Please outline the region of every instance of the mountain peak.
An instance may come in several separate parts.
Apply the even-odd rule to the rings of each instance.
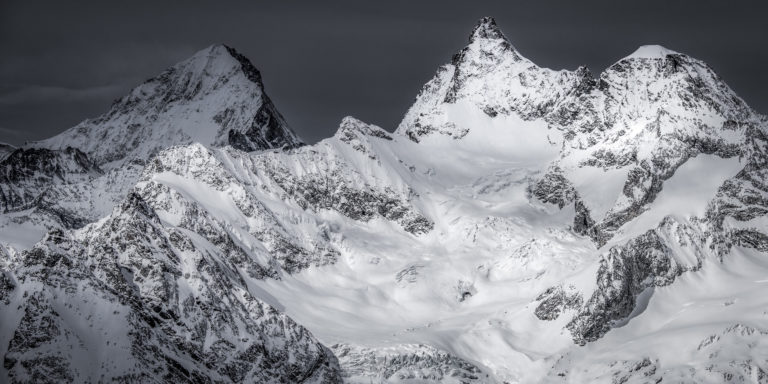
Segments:
[[[257,68],[243,55],[233,48],[221,43],[217,43],[198,51],[189,58],[176,64],[173,68],[183,72],[193,73],[193,77],[206,77],[217,78],[228,77],[238,72],[242,72],[247,79],[263,87],[261,75]]]
[[[478,39],[491,39],[496,40],[498,39],[507,40],[506,38],[497,25],[495,19],[489,16],[487,16],[480,19],[475,26],[470,36],[469,41],[472,42]]]
[[[342,120],[335,136],[341,138],[342,141],[348,141],[360,135],[367,136],[371,136],[381,138],[388,140],[392,140],[391,135],[382,128],[372,124],[369,124],[351,116],[345,116]]]
[[[277,148],[293,148],[303,144],[291,129],[266,94],[260,73],[248,59],[234,49],[224,44],[215,44],[205,48],[134,88],[125,96],[115,101],[108,112],[96,118],[87,120],[57,136],[31,145],[55,149],[71,146],[78,148],[100,165],[111,163],[117,167],[126,160],[143,162],[164,148],[196,142],[215,147],[230,145],[240,150],[249,151]]]
[[[459,61],[467,55],[475,58],[469,61],[474,62],[478,59],[482,61],[481,57],[485,57],[494,61],[502,60],[509,58],[516,62],[527,61],[517,51],[500,29],[496,23],[495,19],[491,17],[483,17],[477,23],[473,29],[468,39],[469,43],[464,49],[454,56],[453,64],[457,65]]]
[[[678,52],[668,49],[660,45],[645,45],[641,46],[631,54],[623,59],[665,59],[668,55],[679,54]]]

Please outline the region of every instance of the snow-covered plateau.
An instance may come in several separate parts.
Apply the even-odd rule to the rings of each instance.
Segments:
[[[768,119],[751,109],[704,62],[660,46],[643,46],[595,76],[583,66],[574,71],[541,68],[520,54],[490,18],[482,18],[471,33],[468,44],[425,85],[397,128],[389,131],[347,116],[332,137],[307,146],[296,136],[266,94],[258,70],[232,47],[212,45],[135,88],[103,114],[49,139],[16,148],[0,144],[0,381],[14,383],[68,382],[259,383],[768,383]]]

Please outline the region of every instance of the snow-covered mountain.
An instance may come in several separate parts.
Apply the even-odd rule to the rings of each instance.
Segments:
[[[199,51],[190,58],[175,65],[130,91],[128,95],[115,101],[108,112],[94,119],[89,119],[55,137],[31,145],[54,149],[76,147],[87,153],[91,159],[99,164],[130,161],[144,162],[160,150],[175,145],[197,142],[209,146],[230,145],[235,148],[246,151],[270,148],[295,147],[303,144],[290,129],[265,92],[260,73],[246,58],[230,47],[218,44]]]
[[[0,241],[22,249],[41,239],[44,233],[51,228],[78,228],[108,214],[136,182],[144,164],[161,150],[172,146],[197,142],[210,147],[230,146],[245,151],[279,148],[295,148],[303,144],[286,123],[265,92],[259,71],[243,56],[232,48],[220,44],[208,47],[133,89],[127,96],[115,101],[108,112],[96,118],[86,120],[54,137],[29,144],[10,153],[0,165],[0,173],[7,176],[0,184],[0,204],[5,215],[0,225],[8,229],[9,236],[0,236]],[[23,228],[24,235],[20,237],[10,227]]]
[[[768,333],[765,290],[768,277],[768,120],[751,109],[704,62],[658,46],[644,46],[594,77],[587,68],[557,71],[540,67],[520,54],[490,18],[481,19],[466,45],[424,87],[394,133],[347,116],[335,135],[314,145],[301,146],[263,92],[257,71],[229,47],[212,46],[131,92],[102,117],[85,122],[59,136],[12,152],[2,163],[5,229],[26,233],[36,214],[54,217],[59,207],[99,206],[72,225],[61,218],[41,242],[5,241],[0,288],[2,372],[12,382],[56,380],[324,382],[569,383],[594,382],[768,382]]]

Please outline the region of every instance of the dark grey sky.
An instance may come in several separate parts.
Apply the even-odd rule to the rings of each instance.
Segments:
[[[0,140],[14,144],[48,137],[106,110],[111,102],[137,84],[212,43],[227,43],[242,52],[262,71],[268,92],[294,129],[310,144],[332,134],[343,116],[351,115],[393,130],[422,85],[432,76],[438,65],[448,62],[452,54],[465,45],[467,36],[478,18],[493,15],[507,36],[523,55],[540,65],[556,69],[572,69],[585,64],[596,74],[640,45],[659,44],[707,61],[754,109],[768,113],[768,26],[765,2],[727,1],[533,1],[529,2],[453,1],[221,1],[217,2],[125,1],[1,1],[0,11]]]

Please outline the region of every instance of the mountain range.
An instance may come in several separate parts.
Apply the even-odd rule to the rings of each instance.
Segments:
[[[585,66],[572,71],[541,68],[518,52],[492,19],[483,17],[473,29],[467,44],[424,85],[398,127],[388,130],[346,116],[333,136],[310,146],[300,140],[266,94],[258,69],[228,45],[212,45],[131,90],[105,113],[50,138],[21,147],[0,144],[0,378],[11,383],[53,382],[476,383],[681,383],[768,382],[768,119],[752,109],[704,62],[660,46],[642,46],[595,76]]]

